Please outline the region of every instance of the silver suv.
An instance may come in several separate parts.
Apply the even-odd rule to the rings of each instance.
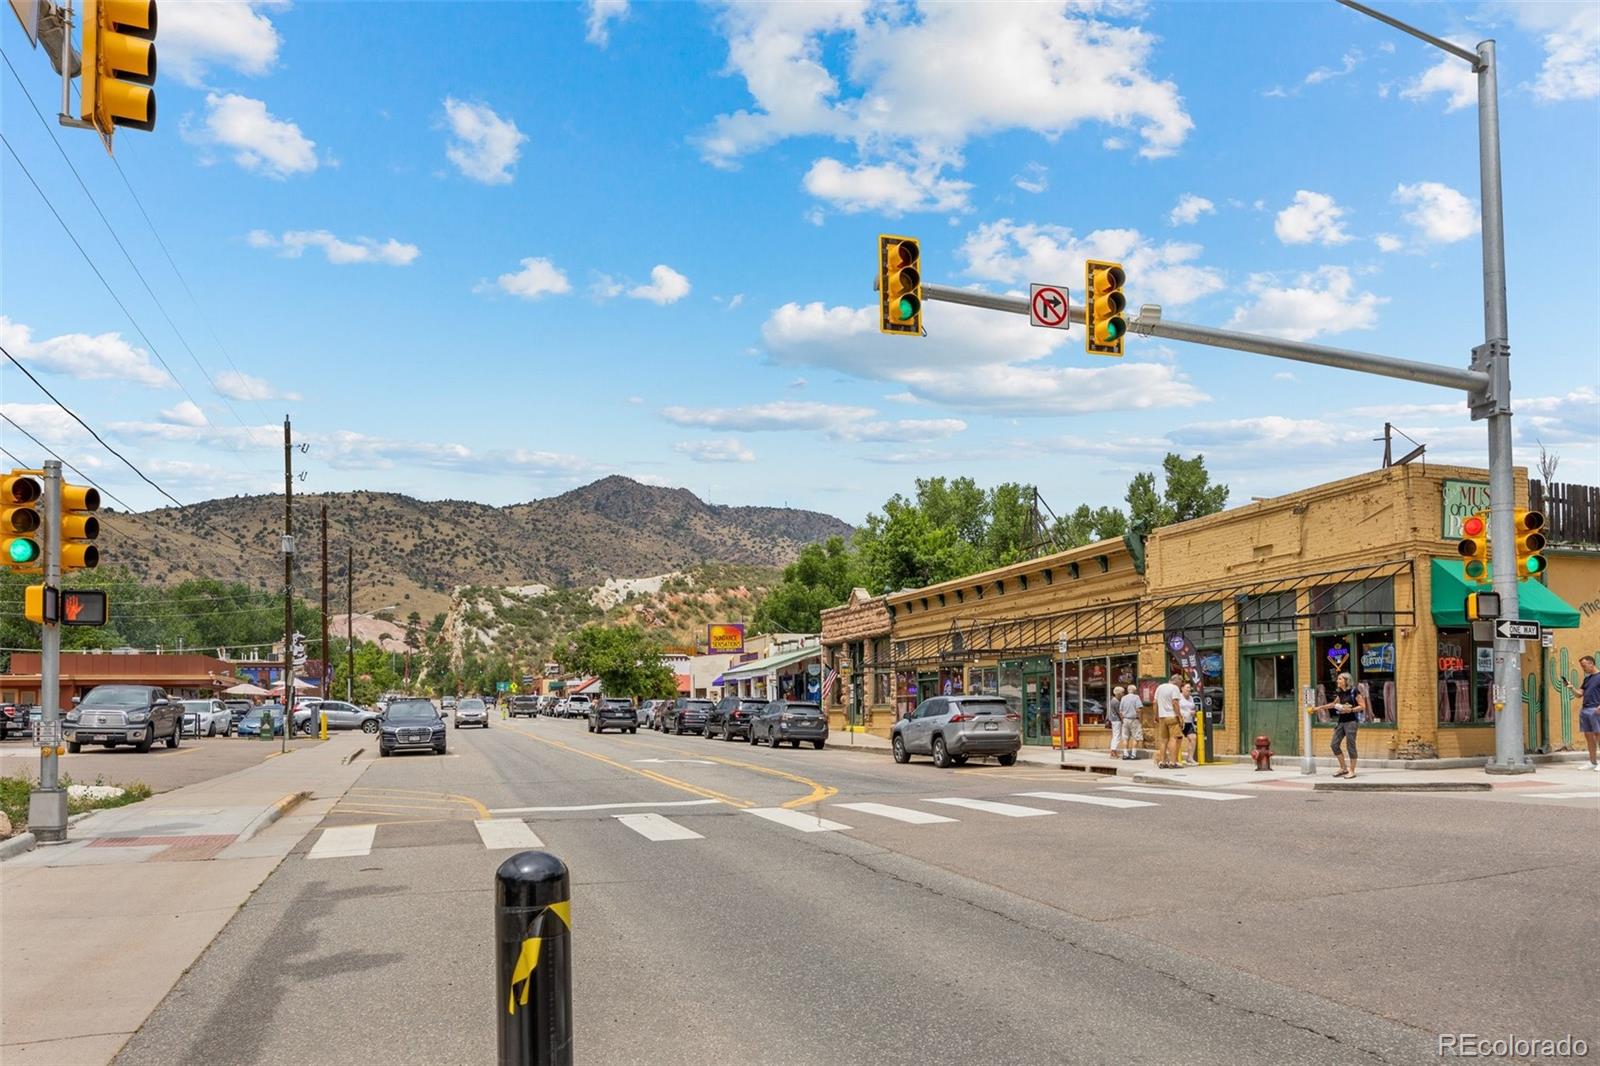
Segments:
[[[907,763],[913,754],[930,754],[935,765],[942,768],[966,763],[971,755],[992,756],[1003,766],[1014,765],[1022,743],[1020,714],[1010,709],[1002,696],[939,696],[923,701],[910,716],[893,724],[891,741],[895,762]]]

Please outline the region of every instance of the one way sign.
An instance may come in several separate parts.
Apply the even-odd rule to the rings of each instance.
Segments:
[[[1500,619],[1495,624],[1496,636],[1502,639],[1529,640],[1538,641],[1541,637],[1541,625],[1537,620]]]

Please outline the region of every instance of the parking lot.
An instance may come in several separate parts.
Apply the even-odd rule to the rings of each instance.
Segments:
[[[218,777],[256,764],[283,752],[283,737],[270,740],[234,737],[184,737],[177,750],[159,746],[145,754],[127,746],[105,751],[100,748],[60,756],[61,772],[77,784],[142,782],[158,793]],[[24,776],[37,781],[40,761],[38,750],[31,740],[17,738],[0,743],[0,776]],[[293,738],[287,745],[292,749],[321,743],[316,738]]]

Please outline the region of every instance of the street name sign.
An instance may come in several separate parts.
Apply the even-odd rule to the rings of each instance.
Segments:
[[[1039,327],[1067,330],[1069,326],[1069,314],[1070,301],[1066,287],[1062,286],[1033,283],[1030,287],[1030,324]]]
[[[1495,624],[1495,630],[1496,636],[1502,639],[1527,640],[1540,640],[1542,627],[1539,621],[1514,619],[1499,619]]]

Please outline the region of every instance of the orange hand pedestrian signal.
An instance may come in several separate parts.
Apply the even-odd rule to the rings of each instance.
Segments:
[[[61,592],[61,624],[71,626],[104,626],[108,620],[108,603],[106,591],[101,590],[69,590]]]

